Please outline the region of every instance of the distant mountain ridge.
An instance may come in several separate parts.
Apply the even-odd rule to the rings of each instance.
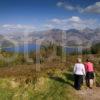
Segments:
[[[46,30],[42,31],[38,31],[27,33],[28,34],[24,39],[24,33],[12,33],[6,34],[7,37],[13,39],[18,42],[20,43],[18,44],[22,44],[27,41],[30,43],[36,43],[34,42],[38,41],[46,43],[50,42],[58,44],[65,46],[76,46],[76,45],[80,46],[78,45],[83,46],[87,46],[91,45],[91,44],[96,42],[100,42],[100,29],[98,28],[94,29],[86,28],[82,30],[72,29],[67,30],[55,29],[48,30],[44,31]]]
[[[13,46],[13,43],[7,39],[2,35],[0,35],[0,48],[10,47]]]

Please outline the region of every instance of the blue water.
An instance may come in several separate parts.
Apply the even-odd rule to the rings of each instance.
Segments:
[[[66,47],[65,49],[64,47],[65,52],[69,54],[75,52],[79,52],[78,49],[79,48],[72,47],[74,48],[70,47]]]
[[[4,48],[5,51],[14,52],[23,52],[21,53],[26,52],[30,52],[34,51],[39,50],[40,46],[35,44],[24,44],[26,45],[21,45],[13,47]]]
[[[40,47],[40,45],[32,44],[27,44],[23,45],[13,47],[5,48],[4,49],[5,51],[14,52],[19,52],[21,53],[26,52],[30,52],[38,50],[36,51],[38,51]],[[63,48],[65,52],[69,53],[76,52],[77,52],[77,48],[67,47],[68,48]]]

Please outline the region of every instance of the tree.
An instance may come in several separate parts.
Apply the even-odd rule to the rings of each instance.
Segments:
[[[92,54],[99,54],[100,52],[100,43],[95,43],[97,44],[93,44],[91,47],[91,50]]]

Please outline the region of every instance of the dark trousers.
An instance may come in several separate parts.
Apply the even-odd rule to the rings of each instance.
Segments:
[[[90,86],[90,79],[94,79],[94,72],[87,72],[86,75],[86,84],[89,88]]]
[[[80,90],[81,86],[83,83],[83,75],[76,75],[75,73],[74,78],[74,85],[75,89]]]

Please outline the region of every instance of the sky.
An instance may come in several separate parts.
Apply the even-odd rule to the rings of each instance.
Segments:
[[[100,0],[0,0],[0,33],[9,32],[7,31],[25,30],[32,30],[30,31],[37,30],[44,30],[48,29],[57,28],[65,30],[72,28],[81,29],[83,29],[87,27],[92,28],[99,28],[100,26]]]

